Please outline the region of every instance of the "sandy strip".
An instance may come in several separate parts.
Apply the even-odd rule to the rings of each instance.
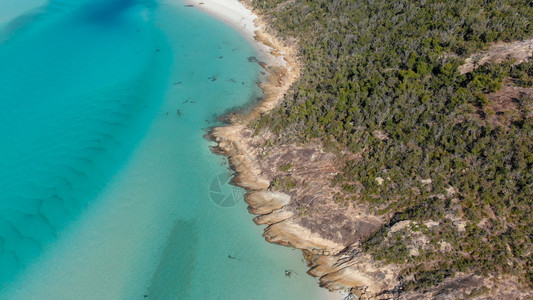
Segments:
[[[236,0],[186,0],[187,4],[193,5],[198,8],[227,23],[238,29],[245,36],[250,39],[254,39],[254,32],[259,29],[254,23],[254,21],[257,17],[241,3]]]

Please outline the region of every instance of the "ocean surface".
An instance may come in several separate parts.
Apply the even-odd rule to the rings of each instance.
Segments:
[[[218,118],[233,108],[252,103],[262,95],[256,84],[262,79],[260,67],[249,57],[257,55],[252,46],[232,28],[179,0],[0,0],[0,299],[311,299],[320,297],[316,280],[305,274],[306,269],[299,251],[266,243],[261,236],[262,228],[254,225],[242,197],[244,191],[228,184],[231,173],[224,158],[212,154],[204,137],[207,128],[218,124]],[[285,276],[285,269],[294,272],[290,278]]]

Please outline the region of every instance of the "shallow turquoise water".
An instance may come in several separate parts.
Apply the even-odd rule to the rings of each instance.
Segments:
[[[185,8],[182,1],[122,0],[56,0],[27,10],[25,14],[15,9],[0,36],[0,195],[0,297],[20,299],[145,299],[190,299],[209,298],[232,299],[309,299],[318,296],[314,279],[306,276],[299,252],[263,242],[260,228],[254,226],[242,200],[242,190],[226,185],[217,193],[235,199],[236,205],[220,205],[213,193],[213,179],[228,177],[225,159],[211,154],[203,137],[205,129],[216,124],[216,118],[231,108],[254,101],[260,94],[255,82],[260,80],[260,68],[246,58],[255,55],[254,49],[231,28],[193,8]],[[297,275],[286,279],[284,269],[294,270]]]

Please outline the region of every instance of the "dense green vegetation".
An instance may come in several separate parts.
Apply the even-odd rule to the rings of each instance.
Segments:
[[[343,171],[333,182],[346,191],[345,201],[364,201],[370,204],[375,213],[390,215],[391,221],[366,241],[363,247],[379,260],[404,264],[404,275],[414,279],[404,282],[405,289],[422,289],[436,284],[458,271],[469,271],[481,274],[511,273],[521,276],[525,282],[533,282],[532,240],[533,236],[532,210],[533,192],[533,121],[526,110],[532,106],[531,97],[519,99],[519,111],[506,125],[487,122],[485,109],[491,104],[486,95],[501,88],[504,79],[512,76],[514,84],[526,87],[533,86],[532,63],[513,66],[509,63],[492,64],[461,76],[457,70],[464,58],[493,42],[519,40],[533,37],[533,1],[491,0],[444,1],[330,0],[285,1],[281,0],[250,0],[251,4],[268,16],[273,27],[284,37],[294,37],[299,41],[301,59],[305,67],[302,76],[293,87],[280,108],[256,121],[253,125],[257,132],[267,127],[279,136],[278,142],[305,142],[319,137],[330,149],[345,149],[359,154],[360,158],[346,161]],[[439,221],[441,225],[423,229],[430,242],[430,247],[417,256],[409,255],[405,239],[387,236],[387,228],[399,220]],[[445,254],[438,251],[438,241],[445,241],[453,247]],[[466,231],[458,231],[453,220],[466,220]],[[375,180],[378,176],[385,179],[381,185]]]

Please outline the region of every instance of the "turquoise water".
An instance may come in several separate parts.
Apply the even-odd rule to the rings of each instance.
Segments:
[[[315,281],[306,275],[300,252],[263,242],[260,227],[254,226],[242,200],[243,191],[225,184],[229,173],[225,159],[211,154],[203,136],[206,128],[217,124],[216,118],[233,107],[246,104],[260,96],[256,83],[261,79],[259,66],[247,60],[256,52],[236,31],[194,8],[187,8],[182,1],[122,0],[92,0],[22,1],[20,7],[7,0],[0,1],[0,145],[0,298],[23,299],[310,299],[319,297]],[[292,269],[297,275],[290,278],[284,276],[284,269]],[[216,195],[232,200],[222,206]]]

